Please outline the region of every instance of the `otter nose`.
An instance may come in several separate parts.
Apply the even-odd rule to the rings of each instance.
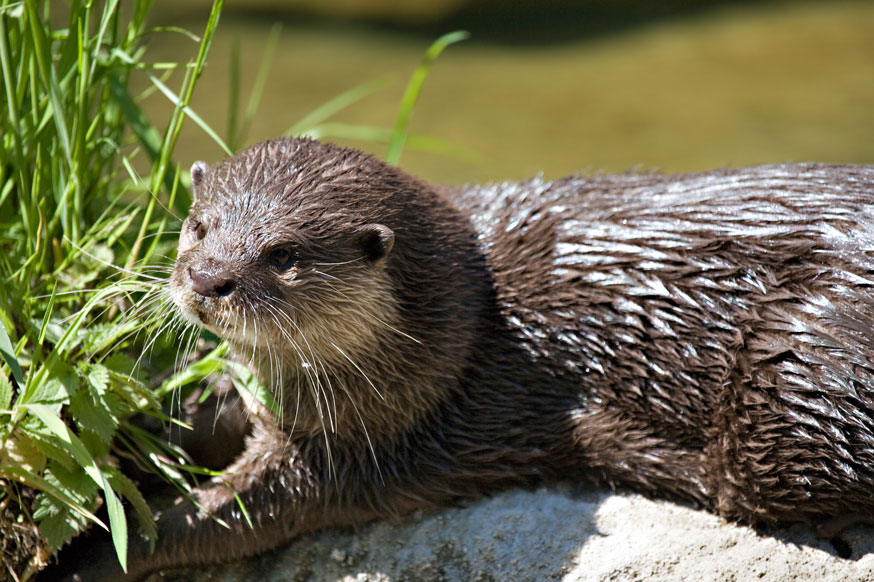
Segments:
[[[224,297],[230,295],[234,290],[236,286],[236,282],[231,273],[224,264],[211,258],[189,267],[188,272],[191,281],[192,289],[197,293],[206,297]]]

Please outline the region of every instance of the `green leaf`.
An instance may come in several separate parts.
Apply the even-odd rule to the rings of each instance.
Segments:
[[[127,572],[127,561],[128,535],[127,520],[120,500],[114,492],[107,480],[104,477],[104,486],[105,500],[110,523],[111,535],[118,560],[123,570]]]
[[[45,540],[53,552],[57,551],[69,542],[84,529],[87,522],[78,513],[70,511],[64,511],[62,505],[53,498],[44,497],[57,505],[56,509],[44,516],[34,513],[34,519],[39,525],[40,536]]]
[[[94,433],[105,443],[109,443],[115,434],[118,424],[118,420],[100,393],[94,390],[80,390],[70,400],[69,410],[80,430],[86,430]]]
[[[94,460],[80,439],[48,408],[39,404],[30,404],[25,407],[42,420],[51,431],[61,440],[74,456],[84,470],[97,484],[103,488],[105,501],[110,522],[110,528],[115,549],[122,568],[126,570],[127,548],[127,528],[126,519],[120,501]]]
[[[103,364],[110,376],[121,377],[134,377],[136,362],[130,357],[124,353],[118,352],[105,359]]]
[[[107,358],[103,362],[109,374],[113,392],[120,398],[124,398],[133,410],[148,408],[159,411],[161,407],[157,394],[148,388],[138,376],[141,370],[136,368],[135,361],[124,353],[118,352]],[[115,410],[113,402],[108,402]]]
[[[65,544],[74,536],[87,526],[87,517],[75,511],[68,501],[62,501],[48,495],[42,495],[37,498],[33,518],[39,522],[40,532],[53,548],[58,548]],[[72,469],[53,463],[45,472],[45,480],[67,495],[78,504],[92,506],[96,505],[97,486],[85,473],[78,469]]]
[[[112,440],[108,441],[93,431],[84,429],[76,422],[76,428],[80,439],[86,447],[92,454],[96,458],[104,458],[110,453]]]
[[[59,439],[62,444],[74,457],[91,479],[98,485],[102,485],[102,476],[99,469],[91,455],[79,439],[63,422],[52,409],[41,404],[28,404],[23,407],[41,420],[53,435]]]
[[[21,368],[14,351],[10,338],[4,325],[0,321],[0,354],[10,367],[14,378],[20,386],[24,386],[24,380]]]
[[[105,524],[94,514],[84,507],[67,493],[41,477],[30,472],[20,467],[9,466],[2,468],[1,474],[12,478],[46,494],[50,495],[59,501],[103,528],[108,530]]]
[[[89,366],[86,378],[90,387],[99,394],[104,395],[109,385],[110,379],[109,370],[101,364],[93,364]]]
[[[26,415],[24,419],[17,424],[20,430],[37,443],[40,450],[45,456],[59,464],[63,465],[71,469],[77,465],[74,458],[66,448],[62,446],[60,442],[54,434],[38,418],[31,415]],[[58,406],[50,406],[51,409],[60,408],[59,404]]]
[[[142,327],[142,323],[133,319],[124,322],[109,324],[98,324],[92,326],[83,333],[83,346],[87,353],[92,354],[100,353],[117,346],[120,340],[132,335],[139,331]]]
[[[19,404],[50,404],[59,405],[68,403],[70,396],[78,390],[78,376],[74,368],[65,363],[55,360],[49,370],[49,377],[35,386],[32,390],[21,398]]]
[[[6,439],[0,452],[0,466],[15,466],[36,474],[41,473],[46,465],[46,456],[38,442],[20,431],[14,431],[12,435]]]

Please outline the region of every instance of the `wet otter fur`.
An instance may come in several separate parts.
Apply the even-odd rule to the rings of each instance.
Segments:
[[[351,525],[545,481],[580,480],[626,486],[651,495],[691,501],[729,519],[758,525],[874,514],[874,166],[787,164],[684,175],[630,173],[451,189],[432,186],[358,151],[307,140],[279,139],[261,143],[211,168],[199,162],[192,169],[195,200],[180,237],[178,261],[170,282],[171,294],[185,318],[228,339],[239,359],[250,364],[280,402],[281,416],[251,403],[253,428],[242,454],[221,477],[197,493],[204,512],[183,501],[160,516],[157,550],[131,549],[131,578],[164,568],[217,563],[267,550],[315,529]],[[236,491],[252,519],[250,528],[233,496]]]

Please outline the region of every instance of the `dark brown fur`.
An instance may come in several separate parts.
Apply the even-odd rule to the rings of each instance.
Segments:
[[[210,169],[195,166],[196,201],[182,236],[172,286],[183,311],[230,339],[240,359],[251,362],[282,403],[282,420],[257,407],[245,451],[224,476],[198,494],[201,505],[232,526],[227,530],[186,502],[171,509],[158,520],[160,538],[154,555],[131,552],[133,576],[161,568],[212,563],[258,553],[318,528],[354,524],[486,494],[503,488],[563,479],[599,481],[699,504],[730,519],[753,523],[822,519],[850,514],[874,515],[874,167],[786,164],[688,175],[629,174],[487,186],[444,192],[357,151],[296,139],[262,143]],[[232,496],[237,491],[255,523],[250,530]]]

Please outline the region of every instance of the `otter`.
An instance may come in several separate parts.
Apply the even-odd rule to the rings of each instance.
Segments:
[[[786,164],[692,174],[627,173],[454,188],[433,186],[362,152],[306,139],[266,140],[212,167],[198,161],[191,170],[194,201],[180,234],[178,258],[168,288],[183,318],[222,337],[273,393],[274,409],[249,398],[251,429],[241,455],[191,502],[181,501],[158,517],[158,542],[152,553],[134,544],[130,551],[128,580],[158,570],[228,561],[268,550],[318,528],[351,526],[489,494],[498,490],[564,480],[604,484],[695,504],[731,520],[757,525],[799,521],[814,523],[854,516],[874,518],[874,173],[874,166]]]

